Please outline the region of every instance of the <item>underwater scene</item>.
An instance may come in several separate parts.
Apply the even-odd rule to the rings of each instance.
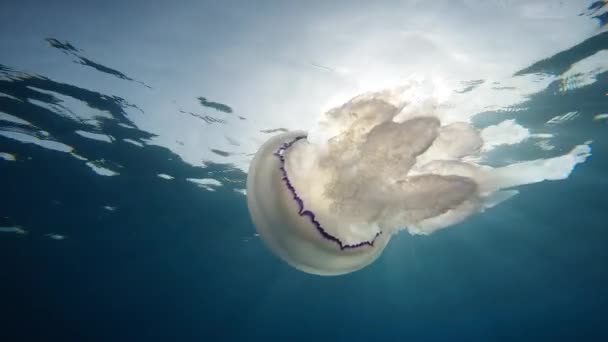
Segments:
[[[608,121],[608,1],[513,0],[253,1],[25,1],[0,3],[0,255],[2,259],[2,341],[604,341],[608,339]]]

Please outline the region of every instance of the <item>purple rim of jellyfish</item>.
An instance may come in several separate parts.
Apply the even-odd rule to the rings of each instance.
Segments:
[[[311,222],[316,228],[323,238],[335,242],[341,250],[358,248],[365,246],[373,246],[375,241],[382,232],[378,232],[371,241],[365,241],[354,244],[344,244],[339,238],[332,235],[325,230],[317,219],[313,212],[305,208],[304,201],[298,195],[287,174],[285,167],[285,157],[283,156],[284,152],[296,142],[302,139],[306,138],[306,136],[299,136],[290,142],[284,144],[273,154],[279,158],[281,165],[280,169],[283,176],[282,179],[285,183],[286,186],[291,193],[299,208],[298,213],[301,216],[309,218]]]

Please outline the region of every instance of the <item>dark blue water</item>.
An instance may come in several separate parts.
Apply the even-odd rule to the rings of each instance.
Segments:
[[[593,139],[593,156],[562,183],[546,182],[522,188],[520,196],[456,226],[428,237],[399,234],[378,261],[361,271],[338,277],[320,277],[302,273],[281,262],[255,237],[243,194],[246,174],[229,163],[208,163],[205,167],[193,166],[165,147],[146,144],[140,148],[121,139],[145,142],[153,133],[123,126],[134,124],[127,113],[139,104],[75,84],[66,84],[16,65],[0,65],[0,97],[0,111],[30,122],[38,131],[14,122],[0,121],[1,131],[22,132],[44,139],[41,129],[57,140],[74,148],[76,153],[121,173],[116,177],[99,176],[72,155],[0,136],[0,151],[14,154],[16,161],[0,160],[0,227],[23,227],[27,234],[0,233],[1,299],[0,341],[246,341],[269,340],[300,341],[550,341],[561,340],[602,341],[608,339],[608,229],[606,211],[608,207],[608,125],[592,121],[595,114],[608,112],[608,72],[598,73],[595,83],[564,93],[558,91],[558,82],[526,100],[517,113],[518,121],[527,127],[540,127],[557,112],[579,111],[578,119],[555,129],[561,136],[556,148],[565,149],[585,139]],[[112,118],[101,119],[97,132],[113,136],[117,140],[111,144],[82,137],[74,131],[91,129],[86,122],[71,119],[48,107],[37,106],[31,100],[49,104],[60,103],[54,93],[83,101],[87,106],[110,113]],[[538,62],[519,72],[559,75],[575,63],[608,48],[608,33],[599,33],[588,40]],[[50,46],[65,51],[84,67],[147,88],[149,84],[91,59],[79,59],[76,48],[59,38]],[[192,113],[211,120],[234,114],[230,105],[205,97],[200,104],[211,111]],[[186,178],[220,178],[223,184],[214,191],[203,191]],[[476,121],[480,128],[515,116],[514,112],[498,112]],[[157,176],[161,172],[176,177],[170,182]],[[67,238],[54,241],[49,233],[59,233]]]

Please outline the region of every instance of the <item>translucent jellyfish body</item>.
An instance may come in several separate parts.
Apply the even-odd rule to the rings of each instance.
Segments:
[[[583,162],[591,153],[588,145],[578,145],[568,154],[552,158],[520,162],[497,168],[475,163],[484,147],[481,131],[464,122],[442,123],[439,109],[432,106],[412,106],[393,90],[361,95],[328,112],[323,127],[325,133],[311,139],[302,131],[284,133],[271,138],[257,152],[250,166],[247,182],[248,206],[254,223],[261,237],[272,252],[297,269],[318,275],[337,275],[352,272],[369,264],[379,257],[392,235],[401,230],[406,230],[413,234],[427,234],[460,222],[517,194],[512,188],[523,184],[566,178],[577,164]]]
[[[251,164],[247,182],[247,194],[250,213],[260,235],[273,252],[291,265],[305,272],[323,275],[335,275],[351,272],[367,265],[380,255],[390,237],[389,234],[372,234],[370,238],[356,242],[348,240],[336,233],[341,225],[329,227],[328,224],[335,224],[339,217],[335,217],[329,222],[321,223],[321,215],[313,210],[295,187],[296,182],[290,177],[292,164],[288,162],[291,158],[293,144],[304,143],[306,138],[306,132],[290,132],[273,137],[261,147]]]

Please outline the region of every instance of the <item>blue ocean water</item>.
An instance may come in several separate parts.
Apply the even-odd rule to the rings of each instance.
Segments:
[[[59,13],[40,4],[27,2],[3,6],[12,17],[1,24],[0,79],[0,169],[2,200],[0,207],[0,242],[2,314],[1,341],[368,341],[372,340],[449,341],[607,340],[608,336],[608,256],[606,227],[608,154],[607,124],[601,114],[608,113],[608,71],[597,67],[591,81],[564,91],[564,80],[556,80],[514,108],[476,117],[474,123],[481,128],[515,117],[525,128],[542,128],[558,113],[574,113],[568,121],[552,127],[551,132],[559,137],[551,151],[518,150],[523,159],[564,151],[583,141],[592,140],[593,155],[565,181],[526,185],[515,198],[457,225],[429,236],[397,235],[377,262],[357,272],[337,277],[320,277],[297,271],[273,256],[256,235],[243,194],[247,173],[232,160],[238,153],[212,147],[219,125],[246,124],[257,119],[238,106],[195,89],[190,108],[177,100],[160,109],[160,124],[177,126],[172,137],[159,136],[145,125],[153,117],[148,100],[163,97],[158,75],[140,74],[104,64],[103,60],[120,61],[124,49],[96,49],[97,54],[84,51],[70,36],[71,28],[47,29],[52,26],[17,26],[32,15],[49,10],[59,20],[77,5],[62,2]],[[574,65],[608,49],[605,1],[584,4],[598,30],[578,43],[534,61],[512,75],[562,76]],[[201,140],[192,140],[179,126],[185,116],[200,124]],[[217,157],[193,163],[180,147],[185,145]],[[254,142],[234,141],[239,132],[227,137],[228,146],[240,146]],[[99,33],[93,36],[111,48],[112,36]],[[510,146],[491,154],[498,165]],[[74,34],[85,46],[88,37]],[[145,64],[145,50],[137,61]],[[85,10],[95,16],[95,7]],[[155,69],[162,75],[165,65]]]

